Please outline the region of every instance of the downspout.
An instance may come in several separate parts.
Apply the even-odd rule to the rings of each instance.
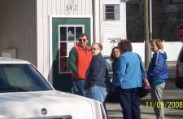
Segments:
[[[104,20],[102,19],[101,19],[101,15],[104,13],[100,13],[104,10],[102,10],[103,8],[103,6],[101,6],[101,1],[103,0],[93,0],[92,2],[93,6],[92,4],[93,19],[93,33],[94,39],[93,40],[94,42],[98,42],[102,43],[102,37],[101,37],[103,33],[102,32],[102,28],[101,25],[102,27],[101,20]]]
[[[103,21],[104,17],[103,19],[104,14],[103,16],[104,12],[103,12],[104,10],[103,5],[104,7],[103,3],[103,0],[99,0],[99,33],[100,43],[103,44],[104,42],[103,43],[104,38],[103,34],[104,36],[103,32],[104,34],[103,29]]]
[[[95,12],[95,2],[97,1],[93,0],[92,1],[92,8],[93,22],[93,42],[96,42],[96,35],[95,28],[96,30],[95,22],[96,24],[95,17],[96,19]]]

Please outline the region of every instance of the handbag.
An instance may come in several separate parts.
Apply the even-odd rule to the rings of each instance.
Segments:
[[[138,57],[140,62],[140,66],[142,77],[142,87],[139,87],[137,93],[138,94],[140,98],[142,98],[148,95],[149,92],[150,94],[150,90],[151,88],[147,78],[146,79],[146,74],[145,69],[140,56],[137,54]]]
[[[148,95],[149,92],[150,94],[150,89],[151,89],[148,81],[147,78],[144,77],[144,79],[142,79],[142,87],[139,87],[138,90],[137,94],[138,94],[140,98],[142,98]]]

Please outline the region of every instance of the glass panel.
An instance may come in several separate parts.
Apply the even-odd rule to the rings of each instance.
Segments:
[[[60,56],[63,56],[61,57],[66,56],[67,56],[67,44],[65,43],[60,43]]]
[[[106,13],[106,19],[114,19],[114,13]]]
[[[66,41],[66,37],[67,39],[66,34],[66,27],[60,27],[60,41]]]
[[[82,27],[76,27],[76,33],[77,37],[76,35],[77,38],[79,34],[83,33],[83,31]]]
[[[64,58],[60,58],[60,72],[67,72],[67,66],[68,68],[67,63],[67,58],[65,56]]]
[[[74,27],[68,27],[68,34],[67,32],[68,36],[68,41],[74,41],[75,37],[73,36],[75,36],[74,31]]]
[[[35,68],[35,67],[30,64],[0,64],[0,93],[7,92],[20,92],[35,91],[52,90],[52,89],[50,86],[40,74]]]
[[[82,33],[83,33],[83,28],[81,27],[76,27],[76,38],[78,38],[78,35]],[[78,42],[78,39],[77,40]]]
[[[105,58],[108,71],[112,72],[112,63],[110,59],[111,58],[107,56],[103,57]]]
[[[114,12],[114,6],[106,6],[106,12]]]
[[[22,69],[18,67],[10,67],[12,68],[7,68],[4,70],[8,80],[10,86],[17,87],[31,87],[31,83],[30,80],[24,80],[30,78],[28,77],[27,76],[23,70],[24,69]]]
[[[70,50],[74,47],[75,43],[76,42],[67,42],[67,57],[69,54]]]
[[[105,19],[115,19],[115,14],[114,16],[115,12],[114,14],[115,10],[115,6],[113,5],[106,5],[105,8]]]
[[[115,13],[115,20],[120,20],[120,5],[118,4],[116,4],[114,9]]]
[[[83,33],[83,27],[81,26],[67,26],[65,27],[60,27],[60,43],[59,41],[60,46],[59,49],[60,47],[59,56],[59,73],[63,73],[68,72],[68,57],[67,57],[69,54],[69,52],[71,49],[76,43],[76,36],[77,38],[79,34]]]

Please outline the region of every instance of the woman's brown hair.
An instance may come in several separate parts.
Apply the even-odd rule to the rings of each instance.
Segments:
[[[118,50],[120,49],[116,46],[117,47],[113,47],[110,55],[110,59],[111,61],[115,61],[117,58],[114,57],[113,53],[115,49],[119,49]]]
[[[123,41],[123,39],[119,42],[118,46],[121,52],[122,53],[128,51],[132,51],[132,46],[131,41],[127,40],[129,39],[124,39]]]

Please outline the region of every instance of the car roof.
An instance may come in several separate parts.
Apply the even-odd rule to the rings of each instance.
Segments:
[[[30,62],[24,60],[12,58],[0,57],[0,64],[30,64]]]

